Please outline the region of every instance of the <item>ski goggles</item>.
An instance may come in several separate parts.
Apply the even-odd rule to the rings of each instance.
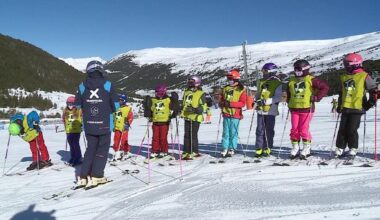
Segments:
[[[302,67],[294,67],[294,71],[303,71],[311,68],[311,66],[309,65]]]

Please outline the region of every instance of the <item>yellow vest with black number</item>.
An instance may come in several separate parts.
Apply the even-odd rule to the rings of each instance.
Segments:
[[[168,122],[170,119],[170,98],[169,97],[162,99],[152,98],[152,105],[151,109],[152,113],[152,121],[155,122]]]
[[[232,102],[238,102],[240,98],[240,97],[245,90],[245,88],[237,87],[225,86],[223,89],[223,97],[225,101]],[[236,108],[235,110],[235,108],[223,107],[222,112],[232,116],[235,115]]]
[[[260,99],[263,100],[265,100],[273,97],[275,94],[276,89],[282,84],[281,81],[277,80],[272,80],[260,79],[259,88]],[[258,106],[257,109],[265,112],[269,112],[271,105],[266,105],[262,106]]]
[[[188,120],[200,122],[200,124],[203,120],[203,111],[201,114],[197,114],[191,111],[188,111],[189,107],[195,108],[199,108],[197,107],[202,106],[203,109],[205,104],[206,103],[201,103],[201,98],[204,93],[204,92],[200,90],[196,90],[194,93],[192,90],[187,90],[184,92],[183,101],[183,108],[181,113],[181,117]]]
[[[309,75],[306,76],[301,78],[291,77],[289,81],[289,89],[290,93],[289,108],[300,108],[298,109],[306,108],[310,108],[311,106],[311,98],[313,89],[312,88],[312,82],[313,76]]]
[[[121,131],[122,132],[124,131],[125,123],[127,119],[129,113],[131,109],[131,107],[127,106],[123,106],[119,108],[117,112],[114,113],[114,124],[115,130]]]
[[[342,74],[340,77],[341,84],[342,88],[342,107],[345,108],[353,109],[362,110],[363,106],[363,98],[365,94],[365,81],[367,76],[367,72],[360,72],[362,73],[357,73],[352,75],[346,74]]]
[[[23,128],[25,133],[19,136],[24,140],[24,141],[29,142],[35,139],[39,134],[39,133],[36,129],[32,128],[29,127],[27,122],[27,118],[28,117],[24,116],[23,123]]]
[[[75,108],[71,110],[70,110],[66,108],[64,112],[64,116],[65,128],[66,133],[81,133],[82,129],[82,120],[81,109],[77,109]]]

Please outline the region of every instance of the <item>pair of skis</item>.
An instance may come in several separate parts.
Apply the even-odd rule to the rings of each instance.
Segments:
[[[8,176],[22,176],[26,174],[31,173],[38,172],[38,170],[36,169],[32,170],[25,170],[17,172],[10,173],[6,173],[3,175]],[[48,166],[50,167],[45,167],[39,170],[40,171],[54,170],[55,171],[61,171],[66,167],[68,166],[66,164],[62,166],[57,166],[53,164],[54,165]]]

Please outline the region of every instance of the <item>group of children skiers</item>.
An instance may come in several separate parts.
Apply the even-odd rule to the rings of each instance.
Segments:
[[[114,160],[118,160],[129,155],[130,149],[128,142],[128,132],[131,127],[133,116],[131,107],[127,105],[127,97],[123,95],[117,96],[112,85],[104,76],[104,67],[99,61],[91,61],[87,66],[87,78],[78,88],[77,96],[70,96],[67,100],[67,106],[63,113],[63,119],[67,136],[67,141],[70,146],[71,158],[68,162],[72,167],[82,163],[80,178],[78,182],[78,187],[93,186],[107,182],[104,172],[110,146],[111,132],[114,131]],[[282,93],[286,91],[291,122],[290,139],[292,147],[290,154],[291,159],[298,157],[304,159],[310,155],[312,138],[309,128],[315,111],[315,103],[319,101],[328,94],[329,87],[327,83],[313,76],[311,66],[307,60],[299,59],[294,64],[294,74],[285,86],[278,76],[279,68],[275,63],[266,63],[262,68],[262,77],[259,81],[254,103],[257,114],[256,141],[255,157],[270,156],[273,145],[275,120],[278,113],[278,106],[282,99]],[[169,97],[165,84],[156,85],[154,97],[145,99],[145,115],[152,124],[153,136],[150,158],[160,158],[168,156],[168,143],[167,138],[171,119],[179,116],[184,119],[184,134],[182,159],[191,160],[200,156],[198,145],[198,132],[201,124],[204,120],[204,114],[211,115],[205,92],[202,89],[201,76],[190,76],[187,81],[187,85],[180,104],[177,93],[173,92]],[[343,155],[347,146],[349,156],[355,156],[358,148],[358,130],[362,114],[375,105],[379,94],[375,83],[362,67],[363,59],[359,54],[351,53],[344,57],[343,63],[346,70],[340,77],[341,88],[336,110],[340,116],[340,122],[335,153],[338,158]],[[220,94],[215,94],[214,104],[220,107],[223,120],[222,150],[221,157],[231,156],[236,152],[239,139],[239,124],[243,117],[243,108],[246,104],[247,92],[240,79],[240,74],[238,70],[233,70],[226,73],[227,85],[223,87]],[[27,169],[32,170],[52,165],[39,123],[40,119],[36,112],[32,111],[28,115],[16,114],[11,117],[9,128],[10,135],[17,135],[23,138],[30,146],[33,161]],[[83,159],[80,148],[79,141],[82,130],[84,130],[88,144]],[[366,92],[370,92],[368,101]]]

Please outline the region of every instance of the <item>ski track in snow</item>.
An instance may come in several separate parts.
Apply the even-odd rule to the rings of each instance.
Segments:
[[[27,210],[30,205],[36,205],[33,211],[47,213],[54,211],[52,215],[58,219],[152,219],[227,219],[322,219],[379,219],[380,203],[380,179],[379,164],[369,168],[357,167],[367,160],[372,161],[374,146],[374,109],[367,112],[366,145],[365,152],[362,156],[363,122],[359,130],[359,154],[353,166],[338,164],[333,160],[328,166],[317,166],[322,159],[328,159],[330,154],[332,138],[336,122],[329,113],[331,96],[318,103],[311,127],[313,138],[312,148],[315,154],[307,161],[299,161],[297,165],[282,167],[272,165],[278,154],[287,111],[280,108],[280,114],[277,118],[273,155],[259,163],[242,164],[244,157],[241,151],[246,145],[252,111],[244,111],[245,118],[241,122],[239,142],[244,146],[239,146],[237,154],[222,164],[210,164],[209,161],[215,160],[214,154],[219,115],[218,110],[214,110],[212,124],[202,124],[199,132],[200,148],[204,156],[191,162],[182,161],[183,175],[181,180],[179,165],[171,166],[159,166],[157,161],[151,163],[151,181],[148,185],[148,170],[141,157],[137,157],[138,166],[131,164],[131,160],[123,162],[116,167],[107,164],[105,174],[114,181],[87,191],[82,190],[70,191],[70,187],[74,185],[76,169],[62,164],[70,156],[65,150],[65,134],[45,129],[45,140],[56,168],[65,167],[59,171],[50,168],[21,175],[7,176],[0,177],[0,219],[9,219],[16,214]],[[7,173],[21,172],[29,165],[31,158],[28,144],[17,137],[12,137],[5,169]],[[133,128],[130,132],[130,144],[137,149],[145,132],[146,120],[142,118],[133,121]],[[285,159],[289,153],[290,145],[288,137],[291,124],[288,120],[280,157]],[[0,155],[2,168],[8,134],[3,129],[0,133]],[[255,138],[255,119],[247,152],[248,158],[252,157]],[[42,198],[62,191],[73,193],[68,197],[62,197],[48,200]],[[139,169],[140,173],[123,175],[121,171],[127,169]],[[183,122],[180,118],[180,144],[183,138]],[[222,127],[219,135],[218,153],[221,148],[220,144]],[[82,151],[84,152],[83,140],[81,140]],[[170,144],[171,135],[169,131],[168,139]]]

